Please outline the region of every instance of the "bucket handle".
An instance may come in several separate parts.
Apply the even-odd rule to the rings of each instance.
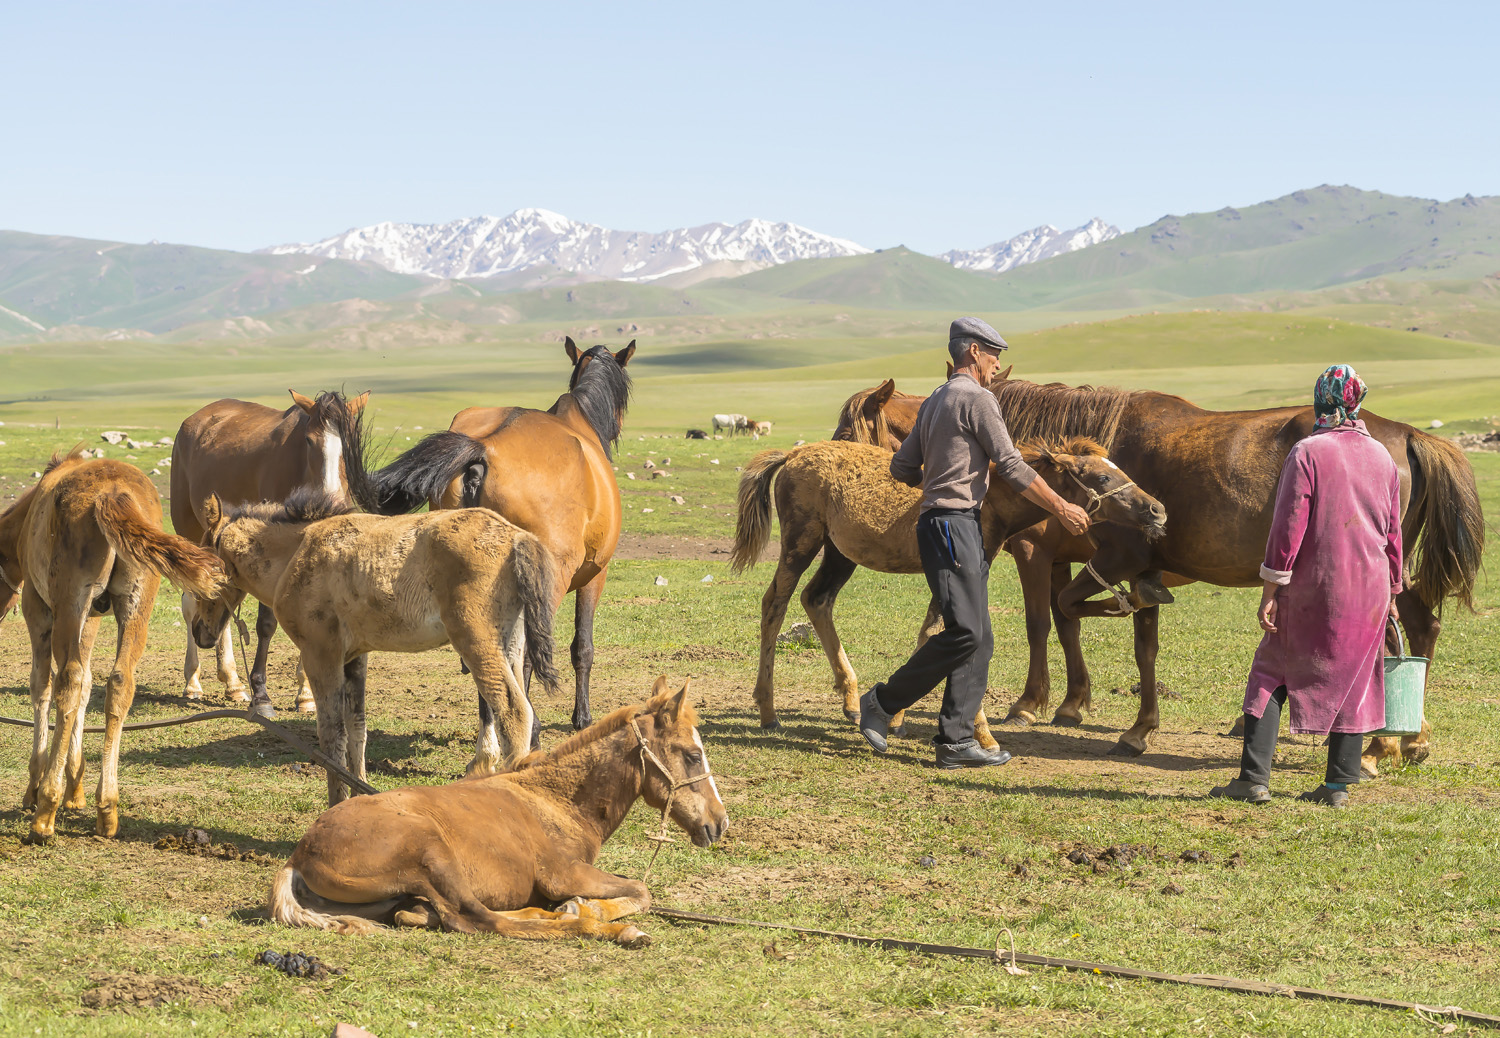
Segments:
[[[1403,637],[1400,625],[1388,617],[1387,623],[1395,632],[1398,644],[1398,658],[1403,659],[1407,658]]]

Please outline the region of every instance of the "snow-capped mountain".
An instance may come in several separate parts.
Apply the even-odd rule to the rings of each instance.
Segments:
[[[961,269],[999,273],[1027,264],[1101,243],[1121,235],[1122,231],[1096,217],[1084,225],[1067,231],[1061,231],[1050,225],[1044,225],[981,249],[973,250],[955,250],[942,254],[940,258]]]
[[[872,251],[853,242],[823,235],[791,223],[750,219],[734,225],[719,223],[658,233],[619,231],[576,221],[544,209],[526,208],[504,217],[487,216],[429,225],[387,222],[352,230],[318,242],[275,246],[261,251],[275,254],[302,253],[330,258],[371,261],[395,272],[445,278],[483,278],[547,265],[588,277],[642,282],[722,262],[738,264],[740,273],[801,259],[859,255]]]

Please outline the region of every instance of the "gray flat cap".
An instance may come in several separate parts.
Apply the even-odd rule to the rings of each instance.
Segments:
[[[1003,351],[1008,349],[1008,345],[996,330],[979,318],[966,316],[953,321],[950,327],[950,342],[956,339],[974,340],[995,349]]]

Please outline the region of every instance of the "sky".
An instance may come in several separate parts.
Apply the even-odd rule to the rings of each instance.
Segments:
[[[0,228],[134,242],[158,240],[239,250],[320,238],[384,220],[429,223],[537,206],[610,228],[652,231],[753,217],[790,221],[875,248],[904,244],[925,253],[982,246],[1044,223],[1070,228],[1097,216],[1128,231],[1165,215],[1243,206],[1327,182],[1436,199],[1500,193],[1500,63],[1494,59],[1500,3],[1065,3],[597,3],[279,3],[2,3],[0,7]]]

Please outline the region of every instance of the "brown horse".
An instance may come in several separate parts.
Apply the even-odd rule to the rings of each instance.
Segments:
[[[298,487],[320,488],[333,495],[348,490],[342,471],[342,444],[333,419],[339,413],[357,414],[367,404],[368,392],[347,401],[337,392],[322,393],[315,401],[289,389],[295,405],[281,412],[257,403],[225,398],[205,406],[184,421],[173,441],[170,502],[173,525],[178,534],[200,543],[205,529],[201,507],[211,494],[228,506],[283,501]],[[250,676],[251,695],[247,697],[235,667],[228,627],[216,646],[219,677],[232,701],[251,700],[251,710],[266,717],[275,712],[266,688],[267,655],[278,621],[270,608],[262,604],[257,617],[257,650]],[[197,644],[189,633],[184,664],[185,694],[188,699],[202,698]],[[297,709],[306,713],[315,709],[312,695],[299,665]],[[191,595],[184,595],[182,607],[185,626],[191,631],[197,604]]]
[[[916,534],[921,491],[897,482],[889,473],[890,454],[879,447],[825,440],[788,451],[770,450],[754,456],[740,481],[738,522],[731,566],[736,573],[756,564],[770,537],[773,486],[781,533],[780,559],[773,579],[763,598],[759,671],[754,694],[764,728],[777,728],[773,675],[776,640],[789,600],[802,574],[821,550],[822,562],[800,598],[833,668],[835,689],[843,694],[845,715],[854,720],[858,714],[858,682],[833,625],[832,614],[838,593],[860,565],[886,573],[921,573]],[[1160,504],[1134,486],[1097,443],[1078,437],[1050,446],[1025,441],[1019,446],[1025,459],[1060,496],[1081,506],[1099,501],[1100,532],[1113,529],[1116,523],[1153,537],[1160,536],[1167,517]],[[1046,512],[993,478],[981,509],[981,526],[990,559],[1013,533],[1035,523]],[[976,738],[986,747],[995,745],[982,710],[976,720]],[[937,620],[930,607],[918,644]]]
[[[91,656],[101,616],[113,611],[118,631],[115,663],[106,685],[106,729],[97,798],[96,833],[112,838],[118,830],[118,763],[122,726],[135,696],[135,668],[145,648],[148,623],[163,574],[194,594],[216,595],[223,575],[213,555],[183,538],[163,532],[160,499],[153,483],[138,469],[120,461],[82,458],[78,448],[52,459],[39,481],[0,517],[0,574],[8,587],[0,613],[19,595],[32,646],[30,685],[34,727],[28,787],[22,804],[35,808],[29,839],[39,843],[53,839],[58,806],[83,807],[82,723],[92,688]],[[45,747],[50,709],[56,711],[50,751]]]
[[[611,446],[618,440],[630,392],[630,379],[625,369],[635,350],[634,340],[616,354],[601,344],[581,353],[569,337],[564,348],[573,365],[568,391],[546,411],[520,407],[470,407],[457,414],[446,432],[430,435],[379,471],[366,472],[362,429],[357,419],[342,423],[352,492],[365,510],[386,515],[406,513],[426,503],[434,509],[486,506],[540,539],[554,557],[563,580],[556,587],[555,609],[569,592],[576,593],[575,634],[570,651],[575,674],[574,728],[590,724],[589,681],[594,656],[593,621],[622,525],[620,493],[611,463]]]
[[[852,394],[842,406],[832,440],[868,444],[882,447],[893,452],[897,450],[914,425],[919,407],[926,397],[896,391],[894,379],[887,379],[878,386]],[[1013,365],[994,374],[987,388],[1008,379],[1013,369]],[[954,372],[953,363],[947,362],[947,377],[951,378]]]
[[[701,847],[713,845],[729,824],[711,773],[686,685],[674,695],[661,677],[647,701],[615,711],[587,731],[573,735],[550,753],[533,753],[512,772],[440,786],[412,786],[346,802],[318,817],[274,882],[268,911],[276,922],[348,933],[371,933],[379,922],[534,939],[593,937],[639,948],[649,940],[636,927],[613,921],[648,908],[652,898],[644,883],[603,872],[592,863],[638,799],[667,815]]]
[[[452,643],[479,686],[480,724],[470,774],[487,774],[516,762],[529,751],[533,714],[518,676],[524,656],[548,686],[556,682],[552,659],[553,565],[540,541],[485,508],[392,517],[352,514],[343,498],[299,488],[284,503],[249,505],[226,511],[213,496],[202,507],[209,542],[221,558],[231,587],[220,599],[202,604],[192,633],[201,646],[213,645],[246,592],[271,607],[300,653],[318,708],[320,749],[365,779],[365,682],[369,651],[419,652]],[[327,777],[331,805],[346,796],[344,782],[331,772]]]
[[[1257,586],[1280,467],[1293,444],[1313,430],[1311,407],[1287,407],[1235,412],[1208,411],[1170,394],[1006,380],[991,386],[1015,436],[1092,435],[1175,515],[1172,526],[1141,566],[1167,571],[1169,585],[1201,581],[1232,587]],[[1451,597],[1469,607],[1483,550],[1484,526],[1471,466],[1451,442],[1364,411],[1368,430],[1391,454],[1401,477],[1404,539],[1410,576],[1397,603],[1413,654],[1432,657],[1439,633],[1442,602]],[[1052,522],[1023,531],[1006,546],[1015,555],[1025,596],[1032,665],[1026,688],[1007,719],[1031,724],[1047,707],[1049,695],[1046,660],[1047,607],[1070,574],[1068,563],[1088,556]],[[1136,658],[1141,677],[1142,707],[1136,725],[1123,735],[1114,753],[1141,754],[1159,723],[1155,667],[1159,610],[1149,603],[1134,614]],[[1053,608],[1068,661],[1068,693],[1053,722],[1077,725],[1090,706],[1091,688],[1078,637],[1077,620]],[[1419,736],[1373,739],[1362,762],[1369,775],[1383,757],[1425,758],[1429,748],[1426,727]],[[910,431],[895,416],[886,422],[892,436],[903,436]]]

